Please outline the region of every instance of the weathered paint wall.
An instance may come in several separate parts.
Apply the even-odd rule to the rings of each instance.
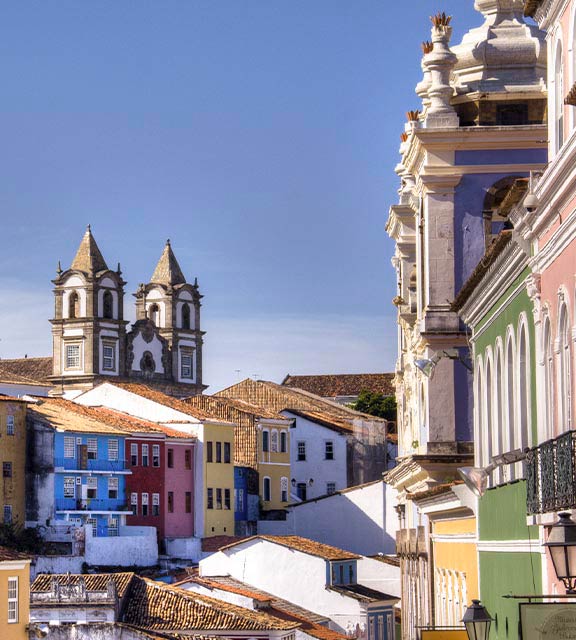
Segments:
[[[69,572],[73,574],[81,574],[84,560],[84,556],[36,556],[31,567],[31,580],[33,581],[38,574],[43,573],[64,574]]]
[[[158,548],[156,531],[155,527],[120,527],[118,537],[94,537],[90,526],[85,526],[86,541],[85,546],[85,559],[88,564],[100,566],[152,566],[158,563]]]
[[[1,486],[0,497],[0,514],[4,514],[4,507],[11,506],[12,521],[21,525],[25,522],[26,454],[27,439],[26,426],[26,403],[16,399],[3,398],[0,402],[0,463],[11,463],[11,477],[6,477],[5,472],[0,479]],[[7,426],[7,420],[13,421],[13,428],[10,435]]]

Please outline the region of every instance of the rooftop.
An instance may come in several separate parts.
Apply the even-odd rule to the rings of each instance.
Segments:
[[[198,395],[183,399],[185,403],[198,407],[218,418],[219,413],[218,409],[224,407],[230,407],[239,411],[249,414],[258,418],[270,419],[287,421],[286,417],[277,412],[261,406],[243,400],[219,396],[201,395]]]
[[[335,547],[298,536],[284,536],[256,535],[221,547],[221,550],[227,549],[255,540],[262,540],[270,542],[310,555],[316,556],[329,561],[334,561],[355,559],[359,559],[361,556]]]
[[[135,574],[131,572],[125,572],[121,573],[89,574],[82,575],[76,574],[39,574],[30,586],[30,593],[47,593],[52,591],[54,580],[61,586],[79,585],[83,580],[87,591],[106,591],[111,579],[114,583],[118,597],[122,599],[130,586]]]
[[[28,554],[20,552],[8,547],[0,546],[0,562],[6,562],[24,560],[28,560],[32,557]]]
[[[170,241],[167,241],[162,254],[151,278],[150,283],[161,284],[171,286],[185,284],[186,280],[175,256],[171,248]]]
[[[0,360],[0,379],[10,375],[15,376],[14,382],[18,384],[41,384],[47,386],[52,386],[48,378],[53,372],[53,364],[52,357],[23,357],[25,358],[7,359]],[[22,381],[18,378],[22,378],[25,382]],[[7,382],[12,381],[8,379]]]
[[[325,398],[334,398],[344,396],[354,396],[359,395],[361,391],[368,391],[394,397],[395,393],[393,382],[394,373],[366,373],[364,374],[343,374],[321,375],[286,375],[281,384],[288,387],[301,389]]]

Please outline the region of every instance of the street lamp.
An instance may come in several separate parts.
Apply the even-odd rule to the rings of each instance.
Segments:
[[[549,536],[547,542],[543,545],[549,548],[551,557],[557,578],[563,582],[568,594],[576,594],[576,523],[572,520],[570,512],[562,512],[558,514],[559,520],[551,527]]]
[[[492,618],[484,606],[477,599],[473,599],[471,605],[467,608],[462,620],[465,626],[469,640],[488,640]]]

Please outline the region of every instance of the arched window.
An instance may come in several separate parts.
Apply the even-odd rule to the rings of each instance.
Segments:
[[[502,363],[502,351],[501,344],[497,344],[496,349],[494,372],[493,390],[494,404],[494,411],[492,439],[492,449],[493,455],[504,453],[503,412]],[[498,482],[502,481],[501,467],[497,472],[495,477],[497,478]]]
[[[484,395],[486,403],[484,419],[484,431],[482,439],[482,444],[484,451],[483,459],[485,465],[490,464],[493,453],[492,448],[492,441],[494,425],[493,424],[493,389],[492,362],[490,357],[487,357],[486,362],[485,388]]]
[[[559,315],[558,356],[558,406],[559,410],[558,415],[558,429],[562,432],[571,428],[571,363],[570,336],[567,306],[562,302]]]
[[[103,295],[103,317],[109,319],[113,319],[113,297],[111,291],[105,291]]]
[[[156,304],[152,304],[149,308],[149,317],[152,322],[157,326],[159,326],[160,311],[158,305]]]
[[[530,409],[530,377],[529,355],[527,329],[525,323],[521,322],[518,333],[518,396],[519,410],[518,431],[515,446],[517,448],[523,449],[529,445],[529,433],[530,427],[529,423]]]
[[[558,40],[556,51],[554,73],[554,85],[555,127],[556,148],[557,152],[562,147],[564,140],[564,99],[563,56],[562,44]]]
[[[483,432],[483,426],[484,412],[483,408],[484,398],[483,369],[482,358],[478,357],[476,365],[474,385],[475,385],[474,395],[475,401],[474,405],[475,409],[475,441],[479,443],[482,442]],[[478,451],[476,451],[476,460],[478,466],[484,466],[484,460],[482,456],[482,448]]]
[[[510,332],[506,343],[505,366],[505,386],[506,396],[505,411],[506,417],[505,428],[507,432],[507,438],[511,450],[515,445],[515,407],[516,399],[514,385],[514,369],[515,365],[514,348],[514,342],[513,333]],[[514,479],[515,475],[513,465],[510,468],[511,475],[510,480]]]
[[[78,293],[76,291],[72,291],[69,296],[68,303],[68,318],[76,318],[80,317],[80,301]]]
[[[271,500],[271,480],[268,476],[263,479],[263,501],[268,502],[272,501]]]
[[[190,330],[190,308],[189,304],[185,303],[182,305],[181,320],[181,328]]]
[[[544,321],[543,332],[543,356],[544,378],[544,391],[543,396],[544,408],[543,415],[545,422],[544,428],[545,438],[548,439],[553,436],[553,404],[552,400],[553,396],[553,355],[550,320],[547,316]]]
[[[274,430],[271,431],[271,436],[270,440],[271,444],[271,451],[276,453],[277,451],[278,453],[278,431],[274,429]]]

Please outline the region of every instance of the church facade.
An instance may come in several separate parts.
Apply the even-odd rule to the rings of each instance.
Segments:
[[[168,240],[148,284],[140,284],[136,292],[136,320],[129,330],[124,315],[124,282],[119,264],[116,270],[109,269],[88,226],[70,268],[63,270],[59,266],[54,283],[55,311],[52,320],[53,350],[51,382],[53,386],[51,394],[72,398],[104,381],[137,382],[152,386],[172,396],[182,397],[200,394],[206,387],[202,382],[202,348],[204,332],[200,328],[201,295],[196,280],[193,284],[187,283]]]

